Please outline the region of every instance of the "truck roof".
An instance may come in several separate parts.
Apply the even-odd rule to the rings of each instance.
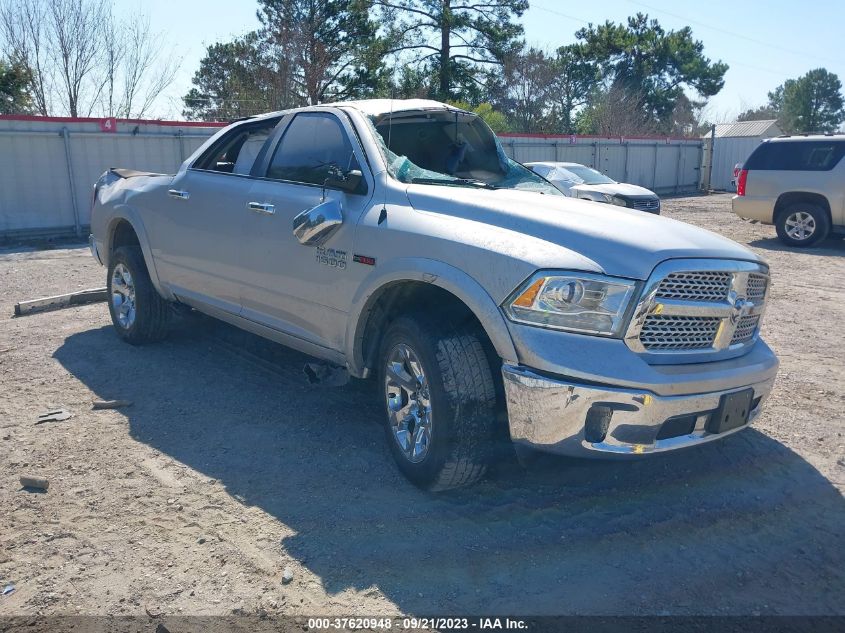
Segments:
[[[460,108],[436,101],[425,99],[368,99],[324,104],[328,106],[352,107],[369,116],[376,116],[393,112],[434,110],[441,110],[466,112]]]
[[[425,99],[368,99],[366,100],[354,100],[319,104],[312,107],[336,107],[353,108],[368,116],[376,116],[400,112],[441,111],[449,111],[473,114],[465,110],[442,102]],[[279,111],[269,112],[242,118],[231,122],[237,122],[249,120],[259,120],[276,116],[281,116],[299,110],[307,110],[309,106],[298,107]]]

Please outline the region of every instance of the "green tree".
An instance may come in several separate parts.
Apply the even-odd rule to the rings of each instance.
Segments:
[[[254,32],[228,43],[217,43],[209,46],[192,81],[194,86],[183,98],[184,106],[183,115],[193,120],[229,120],[301,104],[297,102],[286,60],[272,60],[263,51],[258,34]]]
[[[551,103],[550,122],[555,132],[565,134],[575,133],[575,114],[578,109],[587,104],[600,79],[600,71],[598,65],[587,57],[583,45],[574,44],[558,48],[556,55],[551,61],[552,67],[552,79],[549,92]]]
[[[184,115],[190,118],[226,120],[273,110],[371,95],[388,80],[383,63],[383,42],[377,35],[377,25],[369,18],[372,6],[370,0],[260,0],[258,13],[261,29],[227,43],[218,43],[209,47],[193,79],[194,88],[182,98],[185,104]]]
[[[737,121],[741,122],[750,121],[769,120],[778,119],[780,115],[780,111],[770,105],[765,105],[754,108],[748,109],[737,115]]]
[[[515,56],[504,65],[505,87],[504,96],[502,102],[510,123],[515,131],[529,133],[540,133],[547,132],[550,94],[555,70],[551,59],[541,50],[531,48],[523,54]]]
[[[671,126],[671,115],[686,89],[692,89],[704,98],[717,94],[724,85],[724,76],[729,66],[721,62],[713,62],[704,55],[702,42],[694,39],[690,27],[685,27],[677,31],[665,31],[658,22],[641,13],[627,19],[627,24],[618,24],[608,21],[599,26],[590,25],[577,31],[576,36],[583,44],[586,57],[600,65],[605,81],[615,88],[641,97],[641,115],[644,120],[656,122],[659,127]]]
[[[32,99],[28,88],[30,76],[27,70],[23,65],[4,61],[0,58],[0,114],[29,114],[32,110]]]
[[[788,80],[780,87],[770,94],[770,107],[780,111],[779,119],[784,130],[790,133],[834,132],[845,119],[845,110],[843,106],[842,85],[837,75],[829,72],[825,69],[819,68],[810,71],[802,77]]]
[[[492,2],[472,2],[464,0],[375,0],[375,4],[382,8],[382,23],[391,25],[387,31],[392,45],[388,52],[426,69],[426,74],[436,76],[431,95],[445,101],[450,99],[464,98],[470,84],[484,87],[489,79],[490,66],[502,66],[508,58],[521,50],[522,26],[515,21],[528,7],[528,0],[496,0]]]
[[[383,70],[384,42],[377,36],[378,26],[371,18],[373,5],[372,0],[259,0],[258,17],[262,25],[261,34],[271,57],[287,60],[298,92],[309,105],[373,94],[386,78]]]

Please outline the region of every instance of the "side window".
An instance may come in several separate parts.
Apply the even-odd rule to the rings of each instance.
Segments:
[[[763,144],[756,149],[746,163],[745,168],[752,170],[818,171],[828,171],[832,169],[838,164],[845,154],[845,142],[835,141],[811,141],[773,142]]]
[[[351,143],[340,123],[334,116],[321,113],[303,113],[297,115],[290,124],[277,148],[269,166],[267,178],[319,185],[324,183],[332,168],[339,168],[345,171],[360,168],[354,156]]]
[[[244,175],[248,175],[259,152],[279,120],[275,118],[257,125],[240,126],[222,138],[210,148],[193,164],[192,168],[197,169]]]

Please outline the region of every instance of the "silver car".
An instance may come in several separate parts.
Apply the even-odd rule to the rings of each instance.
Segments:
[[[376,381],[388,445],[402,473],[429,491],[465,485],[481,478],[508,439],[522,451],[538,450],[592,457],[635,457],[704,444],[747,428],[771,390],[779,361],[758,334],[769,282],[768,266],[750,249],[691,225],[613,205],[598,214],[593,203],[566,197],[542,178],[507,157],[498,140],[480,116],[428,100],[371,100],[302,108],[250,118],[219,131],[170,175],[109,169],[95,185],[91,245],[93,255],[107,268],[110,313],[118,337],[135,346],[165,338],[175,305],[182,304],[317,357],[354,377]]]
[[[660,214],[660,198],[653,192],[641,186],[617,182],[596,170],[581,164],[568,162],[529,162],[524,165],[546,179],[567,196],[625,207],[656,214]]]

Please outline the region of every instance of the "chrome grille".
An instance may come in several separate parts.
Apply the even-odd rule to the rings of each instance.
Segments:
[[[762,301],[765,297],[768,283],[768,277],[757,274],[750,274],[747,285],[747,299],[754,302]]]
[[[745,316],[740,320],[732,337],[731,341],[731,345],[745,343],[753,339],[758,327],[760,317],[759,315]]]
[[[660,203],[659,199],[648,199],[642,200],[634,199],[631,203],[633,208],[642,211],[650,211],[652,212],[660,210]]]
[[[687,260],[669,260],[659,265],[651,275],[625,335],[626,344],[636,352],[654,354],[655,362],[673,362],[657,360],[659,355],[687,354],[679,362],[693,361],[706,355],[714,359],[731,357],[754,344],[759,331],[769,280],[765,266],[749,262],[726,260],[691,259]]]
[[[679,272],[669,274],[660,284],[657,291],[656,297],[660,299],[672,299],[717,302],[725,300],[730,289],[732,275],[728,272]]]
[[[690,350],[711,348],[721,321],[718,317],[702,317],[666,316],[649,315],[646,320],[640,334],[640,341],[645,349],[651,351],[664,350]]]

